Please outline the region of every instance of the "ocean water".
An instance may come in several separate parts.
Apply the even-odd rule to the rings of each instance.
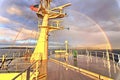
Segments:
[[[7,57],[14,57],[12,56],[17,57],[23,56],[26,52],[27,54],[27,52],[32,53],[33,50],[31,49],[0,49],[0,58],[4,55]]]
[[[32,54],[34,49],[0,49],[0,57],[1,59],[4,54],[6,57],[20,57],[27,53],[28,53]],[[78,53],[78,55],[84,55],[88,56],[86,55],[96,56],[96,51],[97,53],[97,57],[101,57],[102,59],[103,55],[103,51],[104,53],[104,57],[106,57],[106,51],[104,50],[87,50],[90,52],[86,52],[85,48],[84,50],[76,50]],[[110,55],[110,59],[113,60],[113,57],[111,53],[115,54],[114,55],[114,58],[116,62],[118,62],[120,57],[120,51],[118,48],[117,50],[115,49],[111,51],[109,57]],[[48,54],[49,56],[52,51],[52,54],[55,54],[55,51],[54,53],[55,49],[50,49],[48,50]],[[74,49],[70,50],[73,52]],[[70,51],[69,52],[70,54]],[[91,54],[90,55],[90,53],[91,53]],[[119,55],[119,56],[118,57],[118,55]]]

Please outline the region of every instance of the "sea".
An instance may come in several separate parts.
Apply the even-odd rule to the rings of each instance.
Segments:
[[[3,56],[3,55],[8,58],[11,57],[21,57],[25,55],[27,53],[32,54],[34,50],[33,48],[26,48],[28,49],[24,48],[1,48],[0,51],[0,58],[4,57]],[[74,50],[76,50],[79,56],[80,55],[87,55],[96,56],[96,52],[98,57],[104,57],[102,56],[106,57],[106,50],[91,50],[91,49],[86,51],[86,49],[72,49],[67,51],[70,51],[67,53],[71,53],[72,50],[72,54]],[[114,59],[117,63],[119,61],[120,57],[120,49],[114,49],[110,51],[109,50],[110,55],[109,56],[112,61],[113,59],[113,55],[112,54],[114,54]],[[48,52],[48,57],[51,53],[54,54],[55,54],[55,50],[57,49],[49,49]]]

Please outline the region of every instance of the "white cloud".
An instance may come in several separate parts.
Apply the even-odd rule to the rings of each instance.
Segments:
[[[18,15],[22,15],[22,11],[18,8],[16,7],[18,6],[11,6],[13,7],[9,7],[7,10],[8,13],[13,15],[14,14]]]
[[[27,26],[20,22],[9,19],[11,18],[0,16],[0,25],[3,25],[1,26],[0,27],[7,27],[14,29],[13,28],[17,30],[19,30],[21,28],[27,28]],[[6,25],[7,25],[8,26],[6,26]]]
[[[0,36],[4,38],[1,39],[6,41],[9,40],[13,40],[15,37],[17,33],[16,31],[11,30],[7,28],[0,28]]]
[[[0,23],[9,23],[11,21],[9,19],[2,16],[0,16]]]
[[[0,24],[8,24],[8,26],[10,22],[11,25],[14,25],[20,27],[24,27],[26,26],[16,21],[10,20],[10,19],[6,17],[0,16]],[[13,26],[11,26],[11,27],[12,27]]]
[[[36,36],[38,36],[38,32],[37,32],[33,30],[29,30],[24,28],[22,29],[19,28],[19,31],[12,30],[7,28],[2,28],[1,26],[0,31],[0,43],[5,44],[15,44],[16,40],[17,41],[23,40],[24,43],[26,40],[29,41],[29,39],[35,39]],[[24,42],[24,40],[25,40],[25,41]]]

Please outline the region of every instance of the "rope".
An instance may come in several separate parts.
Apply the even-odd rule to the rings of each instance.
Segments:
[[[13,44],[10,48],[9,52],[7,53],[11,53],[12,47],[14,46],[17,39],[20,34],[23,30],[23,28],[21,28],[21,29],[17,34],[15,37],[14,41],[13,39]]]

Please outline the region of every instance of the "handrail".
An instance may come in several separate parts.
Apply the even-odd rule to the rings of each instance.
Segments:
[[[36,61],[32,64],[26,69],[13,78],[12,80],[15,80],[25,72],[27,72],[26,75],[27,73],[26,78],[26,80],[30,80],[30,71],[31,67],[39,61],[38,59],[37,61]]]
[[[83,74],[92,78],[95,80],[97,79],[104,80],[114,80],[112,78],[105,76],[104,76],[100,74],[95,73],[84,69],[73,66],[64,62],[62,62],[52,58],[50,58],[50,60],[58,64],[63,65],[63,67],[69,68],[70,70],[74,70],[81,73],[82,74]]]
[[[85,53],[88,55],[90,55],[99,57],[103,57],[103,55],[105,59],[106,57],[106,55],[104,54],[108,53],[104,51],[89,51]],[[109,53],[109,59],[115,62],[120,61],[118,60],[120,60],[120,56],[119,58],[120,54],[117,54],[112,52],[108,52]],[[83,55],[85,55],[84,53]],[[116,61],[116,60],[117,60],[117,61]]]

